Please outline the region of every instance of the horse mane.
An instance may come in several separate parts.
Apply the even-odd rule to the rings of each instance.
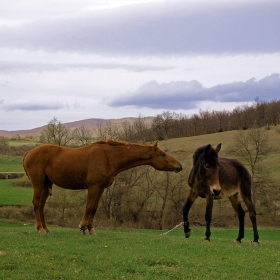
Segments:
[[[148,145],[143,145],[136,143],[132,143],[124,141],[115,140],[109,139],[105,140],[101,140],[93,143],[91,144],[106,144],[112,146],[118,146],[129,145],[142,146],[146,146]]]
[[[189,175],[188,179],[188,183],[190,187],[194,187],[193,186],[195,179],[196,176],[199,169],[200,163],[200,157],[205,150],[205,148],[209,145],[205,145],[196,149],[193,155],[193,166]],[[210,152],[207,154],[213,157],[218,157],[218,154],[216,150],[211,146]]]
[[[193,165],[194,165],[198,162],[199,158],[204,151],[207,146],[208,145],[203,145],[205,146],[202,146],[196,149],[193,155]],[[217,157],[218,157],[218,154],[216,150],[211,146],[211,151],[210,149],[209,155],[211,154],[212,156]]]
[[[195,167],[195,165],[198,161],[201,154],[202,154],[206,147],[206,145],[201,147],[200,147],[196,149],[193,155],[193,164]]]

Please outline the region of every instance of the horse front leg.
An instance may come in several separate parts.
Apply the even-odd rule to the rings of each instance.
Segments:
[[[210,241],[211,232],[210,230],[210,226],[212,218],[213,200],[213,196],[211,194],[207,194],[206,197],[206,212],[205,216],[206,226],[205,239],[203,240]]]
[[[90,234],[96,234],[93,226],[93,220],[98,207],[99,202],[102,195],[104,191],[104,189],[100,189],[96,198],[95,201],[92,212],[89,217],[88,222],[89,235]]]
[[[99,187],[95,186],[93,187],[89,187],[88,189],[87,202],[85,212],[82,220],[79,225],[79,227],[83,232],[85,234],[94,234],[93,223],[93,219],[97,209],[98,205],[98,203],[103,192],[103,191],[104,190]]]
[[[191,189],[188,196],[187,200],[183,208],[183,213],[184,225],[184,229],[185,237],[188,238],[189,238],[191,233],[191,229],[189,227],[188,214],[191,207],[197,198],[198,197],[196,193]]]

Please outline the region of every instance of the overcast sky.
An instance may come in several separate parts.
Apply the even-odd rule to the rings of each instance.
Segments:
[[[242,104],[251,104],[257,96],[260,100],[269,101],[280,98],[280,0],[167,0],[58,0],[1,0],[0,17],[0,130],[10,130],[29,129],[44,125],[55,117],[63,123],[91,118],[115,118],[145,116],[154,116],[168,110],[189,115],[204,110],[230,110]]]

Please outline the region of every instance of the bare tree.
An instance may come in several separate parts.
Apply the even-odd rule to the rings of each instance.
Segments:
[[[133,223],[139,223],[141,214],[145,208],[150,198],[154,193],[155,189],[148,179],[149,173],[153,170],[148,166],[143,166],[139,168],[134,168],[130,181],[130,187],[127,192],[123,199],[123,201],[127,207],[128,211],[132,216]]]
[[[120,135],[119,128],[117,125],[113,124],[110,121],[108,124],[104,125],[100,122],[97,127],[96,132],[98,138],[102,140],[111,139],[118,139],[119,133]]]
[[[172,130],[174,128],[175,120],[176,113],[173,113],[169,111],[165,111],[161,114],[157,115],[155,119],[153,121],[152,126],[153,130],[157,133],[158,136],[162,137],[169,138]]]
[[[182,217],[181,211],[176,211],[179,209],[175,209],[180,205],[182,207],[187,195],[185,194],[182,201],[182,197],[178,197],[179,194],[183,194],[185,187],[184,180],[185,182],[187,177],[178,178],[169,172],[162,174],[157,174],[153,171],[150,175],[150,181],[153,187],[156,191],[156,195],[157,201],[159,205],[157,211],[158,215],[157,216],[157,222],[159,229],[163,229],[164,225],[168,223],[173,223],[172,219],[176,216],[181,221]]]
[[[91,143],[92,141],[92,131],[87,127],[83,125],[78,127],[73,131],[74,137],[77,140],[81,146],[85,146]]]
[[[134,138],[135,132],[132,124],[127,121],[121,125],[121,129],[120,136],[119,136],[121,140],[131,142],[135,139]]]
[[[70,130],[54,117],[43,130],[41,133],[40,137],[40,141],[44,143],[50,143],[61,146],[67,146],[67,145],[74,137],[73,133],[70,132]]]
[[[255,128],[247,131],[238,131],[234,138],[234,144],[229,148],[229,152],[246,161],[249,167],[252,177],[252,191],[253,201],[255,202],[256,198],[256,194],[257,188],[260,184],[256,181],[260,174],[259,170],[263,170],[260,167],[262,159],[262,156],[267,155],[272,148],[268,145],[268,134],[266,130],[259,128]]]

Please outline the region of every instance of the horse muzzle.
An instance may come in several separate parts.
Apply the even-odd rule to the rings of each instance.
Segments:
[[[212,192],[212,196],[219,196],[219,195],[221,191],[222,190],[213,189]]]
[[[182,166],[180,166],[175,168],[174,167],[174,172],[177,173],[181,172],[182,170]]]

